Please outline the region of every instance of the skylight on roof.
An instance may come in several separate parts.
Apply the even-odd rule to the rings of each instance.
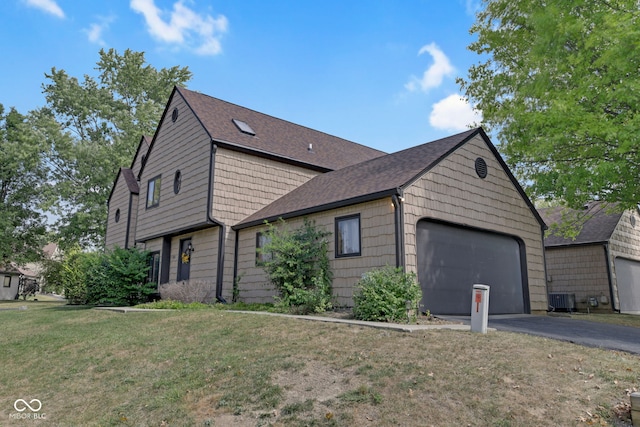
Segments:
[[[236,119],[232,119],[233,122],[239,130],[243,133],[250,135],[255,136],[255,133],[251,127],[246,123],[242,121]]]

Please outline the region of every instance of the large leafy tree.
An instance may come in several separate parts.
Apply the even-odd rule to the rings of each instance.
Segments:
[[[153,135],[159,119],[174,85],[184,86],[192,75],[187,67],[174,67],[157,70],[145,62],[144,53],[127,50],[122,55],[111,49],[99,51],[100,58],[97,64],[97,78],[85,75],[82,81],[69,75],[63,70],[52,69],[50,74],[45,74],[48,81],[43,87],[47,105],[38,112],[51,142],[47,160],[51,171],[46,208],[51,209],[58,217],[57,229],[62,246],[76,244],[83,246],[99,246],[103,241],[105,230],[108,196],[118,169],[129,165],[142,135]],[[53,118],[58,125],[54,126],[45,117]]]
[[[534,198],[559,200],[571,207],[578,207],[593,198],[619,203],[619,208],[630,208],[640,202],[640,65],[640,12],[636,0],[486,0],[470,32],[478,37],[468,48],[485,58],[469,69],[468,79],[458,79],[468,98],[483,112],[483,124],[496,135],[507,161]]]
[[[38,260],[46,230],[44,215],[37,210],[43,185],[46,180],[47,175],[41,154],[45,146],[43,137],[31,127],[28,119],[12,107],[6,115],[4,108],[0,103],[0,266],[12,262],[21,263]]]

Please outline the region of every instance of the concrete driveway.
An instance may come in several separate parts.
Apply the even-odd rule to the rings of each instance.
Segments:
[[[530,334],[574,343],[586,346],[624,351],[635,354],[640,354],[640,329],[631,327],[614,325],[565,317],[526,315],[498,315],[489,317],[488,326],[499,330]],[[459,320],[470,324],[470,317],[437,316],[439,317]]]

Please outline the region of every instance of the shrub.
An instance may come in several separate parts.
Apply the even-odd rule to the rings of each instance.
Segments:
[[[421,290],[414,273],[404,273],[402,269],[388,266],[381,269],[366,272],[356,286],[354,297],[354,317],[361,320],[394,322],[401,321],[416,321],[416,309],[422,296]],[[411,318],[407,318],[407,301],[410,301],[411,310],[409,314]]]
[[[90,268],[86,277],[87,289],[87,302],[91,304],[122,305],[133,305],[148,301],[150,296],[156,292],[156,283],[147,283],[147,276],[149,268],[149,252],[133,248],[126,249],[117,248],[100,256],[98,260]]]
[[[264,262],[263,266],[273,284],[280,294],[277,298],[278,304],[289,309],[293,312],[304,314],[314,312],[322,312],[331,307],[331,285],[332,277],[329,265],[327,236],[331,233],[318,229],[313,222],[305,219],[303,226],[293,231],[289,230],[283,220],[280,221],[280,227],[276,227],[272,224],[268,224],[269,228],[266,233],[267,243],[259,250],[264,254],[270,254]]]
[[[188,303],[196,302],[205,303],[211,302],[215,297],[215,283],[210,281],[194,280],[187,280],[189,281],[171,282],[160,285],[159,290],[162,299],[166,299]]]

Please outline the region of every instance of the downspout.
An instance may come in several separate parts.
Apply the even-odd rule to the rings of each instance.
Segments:
[[[132,211],[133,193],[130,192],[129,195],[128,213],[127,217],[126,234],[125,241],[125,245],[124,249],[128,249],[129,247],[130,234],[131,222],[131,217]],[[135,242],[134,245],[135,247]]]
[[[605,257],[609,287],[610,297],[612,308],[614,312],[620,312],[620,309],[616,307],[616,299],[614,298],[613,281],[612,273],[610,264],[610,260],[609,247],[608,242],[603,245],[605,253]]]
[[[211,139],[209,174],[208,193],[206,220],[219,226],[219,236],[217,261],[216,290],[216,300],[222,303],[226,303],[226,300],[222,296],[224,268],[225,238],[226,232],[226,225],[214,219],[211,215],[211,211],[213,199],[213,192],[215,155],[217,151],[217,145],[215,144],[213,139]]]
[[[398,187],[396,194],[392,194],[392,201],[394,208],[395,237],[396,255],[396,267],[402,268],[403,272],[405,269],[404,224],[404,212],[403,203],[404,199],[402,189]]]

